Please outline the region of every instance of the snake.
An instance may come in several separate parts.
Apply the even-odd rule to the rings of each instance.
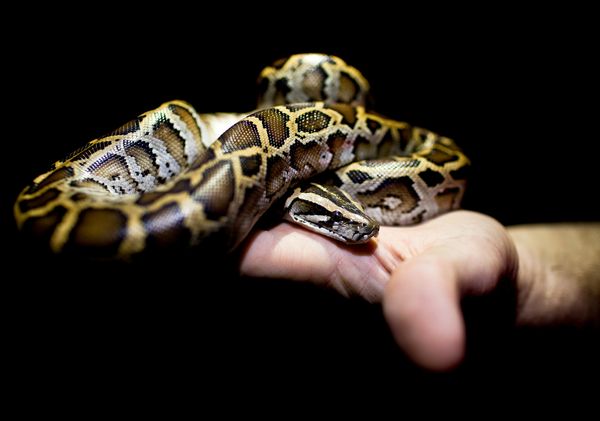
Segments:
[[[429,130],[385,117],[367,108],[370,85],[362,73],[336,56],[312,53],[292,55],[265,67],[258,78],[259,96],[257,109],[247,113],[199,113],[186,101],[173,100],[141,115],[105,136],[94,139],[62,160],[56,161],[48,171],[36,177],[18,196],[14,206],[16,223],[23,236],[34,245],[56,254],[128,260],[133,257],[197,247],[214,252],[231,252],[240,245],[260,219],[274,215],[346,244],[362,244],[377,236],[380,225],[413,225],[460,207],[466,184],[466,171],[471,162],[453,140]]]

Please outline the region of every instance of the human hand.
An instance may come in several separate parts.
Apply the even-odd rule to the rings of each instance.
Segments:
[[[505,229],[493,219],[473,212],[458,211],[447,214],[413,227],[382,227],[376,240],[362,246],[347,246],[287,223],[281,224],[270,230],[257,232],[248,242],[241,261],[241,272],[248,276],[301,280],[332,287],[344,295],[359,295],[372,302],[383,302],[385,315],[398,344],[418,363],[433,369],[449,368],[459,362],[464,352],[465,335],[460,309],[460,297],[468,293],[484,293],[493,289],[503,276],[514,277],[518,268],[515,249]]]
[[[345,296],[358,295],[372,302],[383,302],[384,313],[396,341],[416,363],[433,370],[446,370],[458,364],[464,356],[465,330],[460,308],[460,299],[466,295],[480,295],[492,291],[503,278],[512,281],[516,288],[517,300],[517,321],[522,323],[553,322],[566,315],[573,314],[572,308],[582,303],[581,294],[576,294],[576,284],[563,282],[570,290],[551,288],[556,282],[552,283],[537,273],[537,262],[530,251],[520,243],[516,245],[508,230],[491,217],[468,211],[455,211],[416,226],[408,227],[382,227],[376,240],[361,246],[348,246],[286,223],[281,224],[270,230],[256,232],[248,241],[242,255],[240,270],[244,275],[305,281],[332,287]],[[515,238],[529,238],[517,230]]]

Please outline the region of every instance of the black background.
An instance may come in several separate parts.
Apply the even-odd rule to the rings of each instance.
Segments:
[[[597,98],[591,27],[584,12],[503,10],[458,12],[459,18],[440,12],[371,10],[367,13],[345,14],[325,19],[313,7],[308,14],[293,13],[288,24],[267,24],[262,11],[253,19],[244,11],[198,14],[164,7],[139,16],[107,7],[79,13],[78,18],[45,19],[44,13],[61,15],[55,6],[8,34],[4,64],[8,111],[4,119],[3,160],[8,184],[2,191],[2,223],[10,249],[4,252],[7,319],[17,375],[15,390],[49,391],[58,380],[70,383],[70,393],[93,384],[106,384],[117,390],[178,388],[190,382],[219,391],[255,389],[259,381],[283,389],[307,381],[314,387],[372,389],[382,377],[416,390],[508,383],[513,386],[536,387],[569,383],[577,386],[599,374],[597,333],[570,329],[535,330],[511,328],[510,293],[465,302],[469,339],[466,364],[447,375],[429,375],[410,364],[392,341],[378,306],[344,298],[312,286],[236,277],[235,256],[222,262],[206,262],[196,255],[138,265],[75,262],[39,256],[20,243],[10,211],[18,191],[56,160],[142,112],[174,98],[190,101],[199,112],[244,111],[254,108],[256,78],[262,67],[280,57],[299,52],[323,52],[338,55],[362,71],[371,84],[377,112],[449,135],[461,145],[474,164],[464,207],[491,215],[507,225],[520,223],[597,220]]]

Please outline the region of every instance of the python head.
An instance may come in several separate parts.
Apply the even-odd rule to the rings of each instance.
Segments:
[[[365,243],[378,234],[379,224],[365,213],[361,206],[352,199],[350,195],[336,187],[311,183],[304,188],[297,187],[285,202],[284,218],[317,233],[347,244],[358,244]]]

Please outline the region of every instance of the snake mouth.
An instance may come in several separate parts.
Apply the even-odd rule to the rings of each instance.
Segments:
[[[371,227],[367,227],[367,229],[360,230],[356,232],[352,239],[352,242],[348,241],[348,243],[357,244],[361,244],[369,242],[373,238],[377,236],[379,232],[379,227],[380,226],[376,225]]]

